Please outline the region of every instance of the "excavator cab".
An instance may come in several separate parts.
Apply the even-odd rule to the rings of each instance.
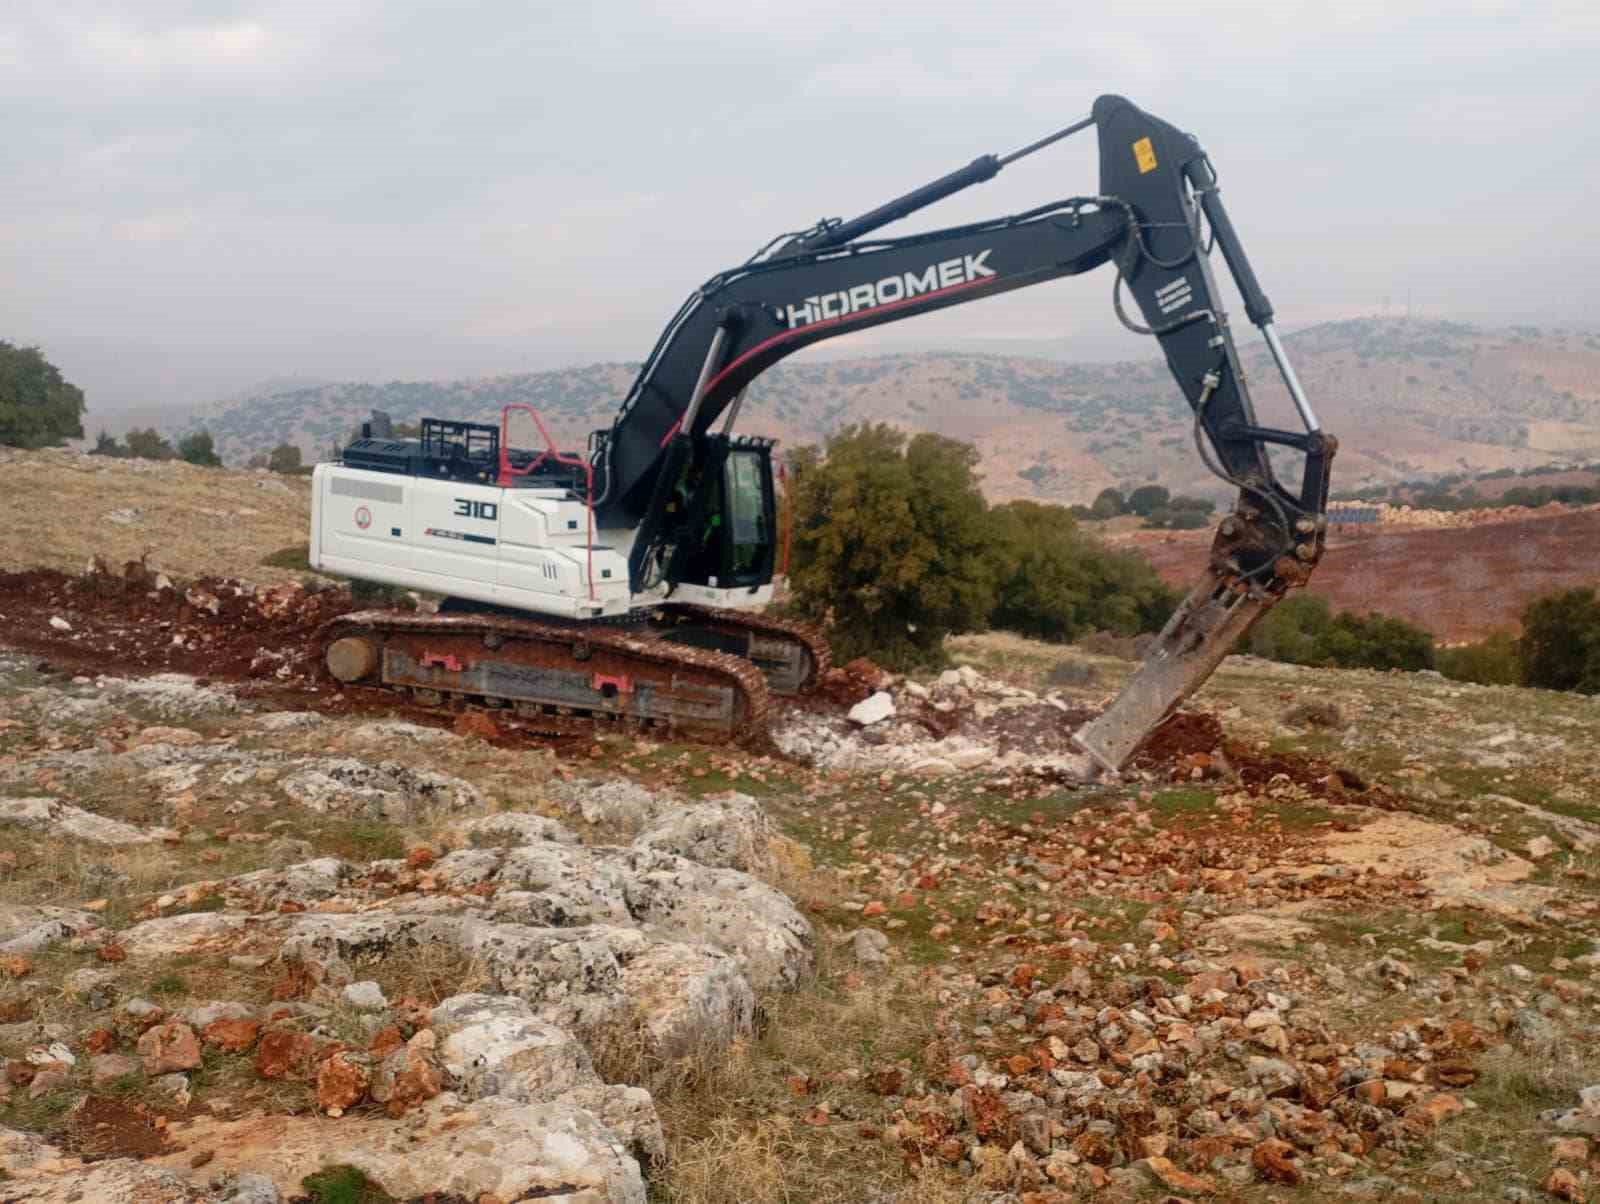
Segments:
[[[672,515],[662,533],[673,549],[667,559],[666,580],[673,584],[690,584],[720,589],[761,588],[772,580],[776,546],[776,500],[771,462],[772,439],[707,435],[694,438],[694,454],[684,466],[668,508]]]

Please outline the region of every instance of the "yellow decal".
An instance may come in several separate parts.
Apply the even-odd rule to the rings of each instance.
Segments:
[[[1144,137],[1133,143],[1132,148],[1140,173],[1145,174],[1157,168],[1157,161],[1152,142],[1149,137]]]

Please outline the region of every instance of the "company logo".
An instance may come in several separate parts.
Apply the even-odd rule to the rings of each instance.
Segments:
[[[992,248],[980,252],[946,260],[930,265],[922,272],[909,272],[852,287],[846,290],[808,297],[799,305],[786,305],[784,313],[790,329],[846,316],[998,275],[986,262]]]
[[[357,508],[354,515],[354,520],[358,528],[364,530],[370,527],[372,520],[372,514],[370,509],[364,505]]]

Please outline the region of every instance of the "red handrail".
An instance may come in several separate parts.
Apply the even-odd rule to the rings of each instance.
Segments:
[[[594,519],[593,512],[593,468],[591,463],[580,456],[563,455],[558,449],[539,413],[534,407],[523,403],[513,403],[502,406],[497,485],[504,487],[512,485],[517,477],[529,475],[548,460],[565,466],[581,468],[584,472],[586,485],[585,504],[587,516],[587,572],[590,601],[595,599],[593,564]],[[532,418],[546,446],[524,469],[514,469],[509,456],[509,414],[515,410],[526,411]]]

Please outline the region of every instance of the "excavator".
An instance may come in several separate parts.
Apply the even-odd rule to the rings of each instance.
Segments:
[[[321,571],[445,596],[436,614],[373,609],[342,615],[325,632],[324,666],[337,682],[398,690],[425,706],[509,707],[524,715],[667,726],[735,736],[764,729],[771,695],[805,693],[830,669],[830,650],[816,629],[762,613],[772,599],[779,543],[772,440],[734,433],[748,386],[783,357],[831,338],[1111,265],[1113,311],[1126,328],[1155,338],[1193,414],[1193,438],[1204,464],[1238,493],[1216,532],[1205,568],[1117,699],[1073,737],[1100,769],[1118,772],[1145,737],[1206,679],[1250,626],[1311,573],[1324,551],[1330,464],[1338,443],[1321,429],[1274,326],[1274,314],[1223,204],[1216,172],[1197,139],[1115,95],[1101,96],[1087,117],[1008,154],[986,156],[851,220],[828,219],[777,239],[696,289],[667,324],[607,428],[592,433],[585,453],[559,451],[537,411],[508,405],[497,424],[423,418],[417,438],[396,438],[382,413],[332,462],[315,467],[309,562]],[[988,220],[889,239],[875,232],[1092,126],[1098,133],[1100,190]],[[1252,322],[1262,333],[1304,429],[1280,429],[1259,423],[1213,271],[1217,246]],[[1278,481],[1270,449],[1301,456],[1298,491]],[[511,447],[512,418],[535,426],[544,447]]]

